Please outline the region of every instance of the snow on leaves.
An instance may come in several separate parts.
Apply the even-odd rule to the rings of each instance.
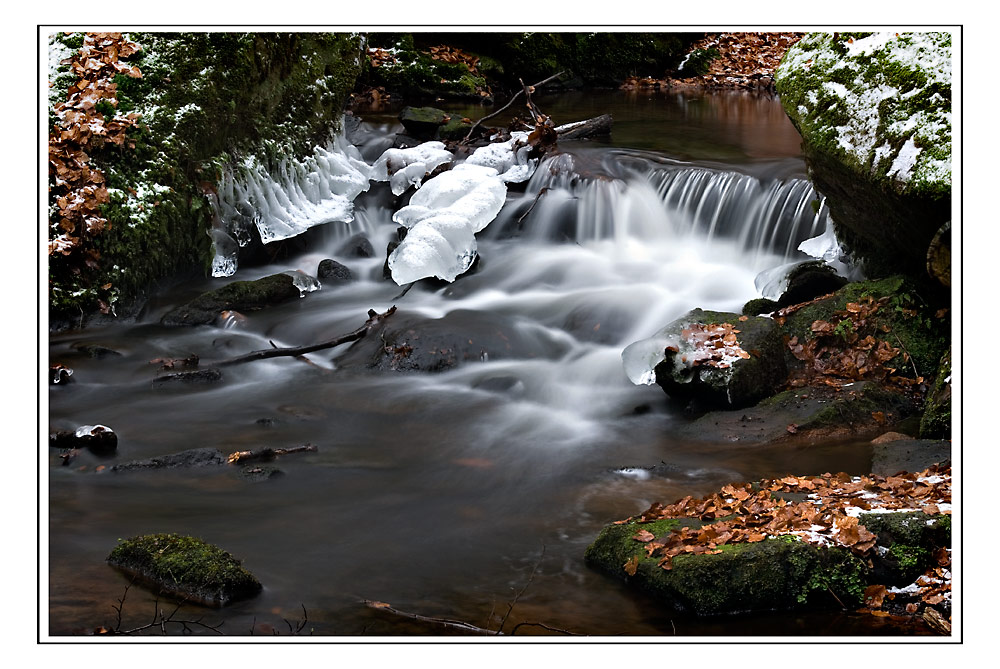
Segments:
[[[108,145],[134,147],[125,134],[138,118],[137,114],[107,116],[104,112],[117,106],[117,84],[112,80],[119,72],[135,79],[143,76],[138,68],[121,62],[139,51],[139,46],[117,33],[94,32],[85,34],[82,46],[75,55],[62,62],[80,79],[67,90],[67,99],[54,107],[55,121],[50,129],[49,146],[50,201],[55,206],[50,225],[49,254],[68,256],[79,250],[84,266],[96,267],[97,250],[84,248],[85,242],[109,227],[109,223],[100,213],[100,207],[109,200],[103,174],[91,165],[89,151]]]
[[[733,363],[741,359],[749,359],[750,355],[740,347],[736,336],[740,331],[731,324],[727,323],[717,324],[707,324],[693,323],[681,331],[681,337],[693,348],[682,356],[681,361],[692,367],[701,366],[708,366],[723,369],[731,367]]]

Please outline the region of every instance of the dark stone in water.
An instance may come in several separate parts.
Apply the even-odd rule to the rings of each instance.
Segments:
[[[375,251],[372,244],[364,234],[359,234],[352,237],[343,244],[337,251],[337,255],[341,256],[363,258],[370,258],[375,256]]]
[[[814,298],[837,291],[848,283],[846,279],[836,274],[833,269],[819,261],[803,263],[795,267],[788,273],[788,285],[784,293],[777,301],[777,308],[781,308],[795,304],[806,302]]]
[[[159,376],[153,379],[153,383],[154,387],[160,387],[166,385],[180,384],[203,383],[214,383],[222,380],[223,376],[221,370],[213,368],[207,368],[199,370],[178,372]]]
[[[118,438],[112,429],[102,425],[86,425],[78,428],[74,431],[61,430],[50,433],[49,442],[50,447],[67,450],[85,448],[98,455],[109,455],[115,453],[117,449]]]
[[[473,384],[473,388],[486,391],[509,394],[517,396],[523,394],[524,388],[524,384],[519,378],[512,376],[493,376],[481,380]]]
[[[439,128],[450,120],[450,116],[444,111],[431,107],[406,107],[399,113],[399,118],[408,136],[421,141],[433,140],[437,138]]]
[[[120,352],[104,346],[96,344],[79,343],[74,345],[73,348],[87,355],[92,358],[101,359],[111,356],[122,356]]]
[[[214,322],[221,311],[235,311],[244,312],[257,310],[300,298],[300,292],[293,282],[293,277],[287,274],[281,273],[272,275],[253,281],[236,281],[216,290],[204,293],[190,302],[171,311],[162,317],[161,323],[169,326],[210,324]]]
[[[951,458],[951,442],[947,440],[907,439],[900,439],[886,443],[874,444],[873,450],[872,473],[881,476],[891,476],[902,471],[909,472],[921,472],[935,464],[950,462]]]
[[[352,281],[355,279],[353,272],[346,266],[332,259],[324,259],[319,264],[317,272],[317,278],[328,283],[344,283]]]
[[[283,476],[284,472],[279,469],[272,467],[256,465],[250,465],[241,469],[240,474],[242,478],[250,482],[257,483],[266,481],[275,478]]]
[[[456,310],[439,319],[431,319],[417,315],[399,313],[383,322],[336,360],[339,367],[345,369],[409,372],[414,371],[430,372],[446,370],[463,364],[504,359],[553,359],[561,357],[568,351],[568,344],[547,337],[544,332],[519,328],[517,322],[503,315],[466,310]]]
[[[115,472],[156,469],[195,468],[209,466],[218,466],[224,464],[226,460],[222,453],[214,448],[205,447],[187,450],[176,453],[114,465],[110,470]]]

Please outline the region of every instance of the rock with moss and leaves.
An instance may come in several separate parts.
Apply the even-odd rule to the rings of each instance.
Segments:
[[[669,505],[654,504],[642,514],[606,526],[585,552],[585,561],[592,567],[642,590],[672,609],[703,616],[810,607],[835,608],[904,609],[912,615],[928,604],[950,613],[950,468],[936,465],[921,472],[887,477],[835,475],[786,477],[749,484],[731,484],[702,499],[685,498]]]
[[[221,607],[235,601],[252,597],[261,591],[262,585],[235,557],[220,548],[196,538],[174,534],[151,534],[131,538],[120,542],[107,558],[108,563],[153,588],[157,592],[208,606]]]
[[[50,155],[51,224],[50,306],[53,328],[68,319],[99,310],[121,316],[139,308],[143,295],[159,280],[193,268],[207,272],[211,259],[212,193],[223,169],[237,156],[258,156],[263,163],[289,155],[305,155],[331,138],[362,65],[362,36],[330,33],[244,33],[240,32],[138,33],[59,33],[50,36],[50,136],[60,139],[60,155]],[[58,200],[59,182],[78,177],[78,172],[90,177],[80,199]],[[88,232],[62,214],[77,202],[86,210]],[[84,72],[93,87],[77,90]],[[86,170],[78,166],[85,155]]]
[[[951,214],[951,34],[944,32],[908,33],[844,33],[811,33],[788,50],[775,74],[775,84],[786,113],[800,132],[810,173],[817,190],[825,195],[841,242],[865,262],[869,275],[884,276],[895,272],[926,277],[928,250],[936,234],[949,222]]]

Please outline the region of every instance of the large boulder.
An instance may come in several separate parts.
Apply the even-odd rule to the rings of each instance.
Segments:
[[[653,337],[629,346],[623,353],[626,371],[634,383],[649,383],[654,380],[670,396],[685,400],[697,400],[709,406],[731,408],[750,406],[774,393],[787,379],[787,371],[784,356],[784,346],[778,324],[771,319],[695,309],[666,326]]]
[[[926,277],[928,250],[935,236],[951,218],[951,35],[945,32],[891,33],[816,33],[807,35],[787,52],[775,74],[775,85],[786,113],[802,135],[804,152],[814,185],[826,198],[840,241],[865,262],[868,273],[886,274],[899,272]]]

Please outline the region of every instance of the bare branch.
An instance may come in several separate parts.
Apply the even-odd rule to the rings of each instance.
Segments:
[[[496,632],[497,636],[501,634],[506,621],[520,597],[531,583],[540,563],[544,557],[545,551],[545,546],[543,543],[541,554],[534,564],[531,572],[527,581],[508,606],[508,610],[501,621],[501,624]]]
[[[467,142],[481,123],[500,114],[511,106],[515,101],[524,91],[522,81],[522,89],[513,95],[506,105],[488,115],[481,118],[474,123],[465,137],[461,142]],[[538,88],[562,76],[565,71],[560,72],[545,79],[531,86],[533,88]]]

